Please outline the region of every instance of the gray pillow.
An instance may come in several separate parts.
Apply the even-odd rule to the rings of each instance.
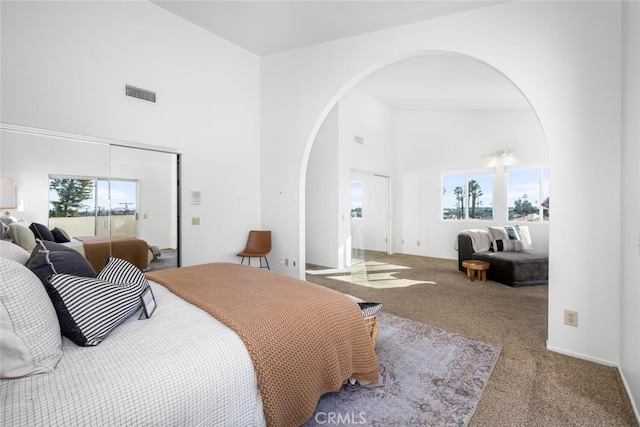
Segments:
[[[12,241],[28,251],[32,251],[36,244],[35,236],[31,230],[27,227],[19,223],[12,223],[8,225],[8,229],[7,233],[9,237]]]
[[[25,265],[38,276],[44,285],[48,284],[48,278],[54,274],[66,274],[83,277],[96,278],[96,273],[89,262],[82,254],[71,248],[54,242],[38,240],[37,245],[33,250],[29,259]]]
[[[51,232],[54,238],[53,240],[57,243],[66,243],[71,241],[69,236],[67,232],[65,230],[58,227],[53,228]]]

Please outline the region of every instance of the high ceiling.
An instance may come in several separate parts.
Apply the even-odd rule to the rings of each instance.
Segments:
[[[385,29],[467,11],[505,2],[505,0],[414,0],[410,1],[360,0],[351,1],[345,0],[289,0],[285,1],[251,0],[222,1],[216,0],[149,0],[155,4],[257,55],[265,55]]]
[[[513,83],[493,68],[478,60],[460,55],[445,54],[424,55],[394,63],[380,69],[362,80],[357,87],[364,92],[380,100],[396,110],[530,110],[529,103]]]
[[[326,1],[298,0],[279,1],[255,0],[218,1],[214,0],[150,0],[155,4],[257,55],[267,55],[394,27],[503,3],[506,0],[430,0],[396,1],[357,0],[353,1],[331,0]],[[497,71],[479,61],[455,55],[429,55],[401,61],[383,68],[363,80],[357,87],[398,110],[435,109],[530,109],[529,105],[517,89]]]

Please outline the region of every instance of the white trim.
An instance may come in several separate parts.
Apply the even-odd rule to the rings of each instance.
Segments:
[[[0,122],[0,129],[8,131],[29,134],[40,135],[58,138],[65,139],[103,144],[148,150],[173,154],[181,154],[182,150],[174,148],[158,146],[128,141],[105,138],[73,133],[59,131],[48,129],[13,124],[4,122]]]
[[[618,369],[623,385],[625,389],[633,410],[635,416],[636,422],[637,425],[640,426],[640,412],[638,406],[637,406],[635,401],[632,397],[632,395],[631,390],[622,371],[619,366]]]
[[[607,366],[617,367],[619,371],[619,365],[616,363],[607,360],[596,358],[579,353],[572,352],[558,347],[550,346],[547,341],[546,346],[548,350],[552,351],[569,356],[588,361],[596,363]]]

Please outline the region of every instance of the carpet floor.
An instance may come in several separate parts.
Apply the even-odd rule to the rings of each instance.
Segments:
[[[475,409],[500,352],[500,346],[476,340],[386,313],[378,313],[379,328],[376,351],[380,368],[380,378],[376,383],[345,385],[339,393],[326,393],[320,400],[314,414],[304,426],[341,425],[360,424],[392,427],[414,425],[447,426],[463,426],[467,425]]]
[[[320,267],[314,268],[313,274],[307,274],[307,280],[369,301],[382,302],[384,312],[419,322],[481,341],[502,345],[502,351],[468,426],[638,426],[617,369],[546,350],[548,298],[547,286],[513,288],[491,281],[471,281],[457,269],[457,261],[398,254],[377,257],[374,261],[408,268],[386,271],[397,279],[421,282],[416,285],[378,288],[329,278],[345,273],[330,271],[325,275]],[[384,271],[377,267],[376,274]]]

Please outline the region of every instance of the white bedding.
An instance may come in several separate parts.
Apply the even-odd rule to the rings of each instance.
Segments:
[[[74,249],[79,252],[84,256],[85,256],[85,254],[84,247],[82,242],[76,239],[72,238],[70,242],[62,243],[63,245],[71,248]]]
[[[102,343],[95,347],[80,347],[63,338],[63,355],[54,372],[16,379],[0,379],[0,425],[7,426],[197,426],[261,426],[265,424],[255,373],[250,357],[242,341],[233,331],[205,312],[179,298],[157,283],[150,282],[158,306],[150,319],[138,320],[139,312],[117,327]]]

